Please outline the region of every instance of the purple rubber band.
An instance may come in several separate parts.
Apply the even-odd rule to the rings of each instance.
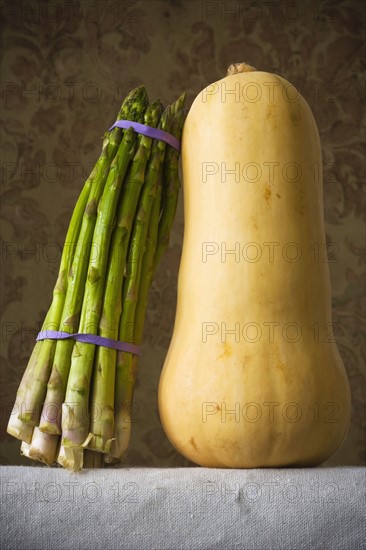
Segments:
[[[37,335],[36,341],[47,339],[65,339],[72,338],[80,342],[93,344],[106,347],[120,351],[125,351],[137,355],[141,355],[141,350],[139,346],[129,343],[118,341],[97,335],[77,333],[71,334],[61,331],[48,330],[42,331]]]
[[[161,140],[165,142],[170,145],[178,151],[180,151],[181,147],[179,140],[169,133],[159,129],[146,125],[137,122],[126,120],[117,120],[109,129],[110,132],[114,127],[117,127],[127,129],[131,127],[137,132],[152,138]]]

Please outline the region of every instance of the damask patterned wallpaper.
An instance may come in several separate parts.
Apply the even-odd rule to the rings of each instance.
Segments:
[[[311,106],[320,131],[325,172],[324,190],[326,233],[335,253],[330,264],[335,334],[352,388],[352,422],[348,439],[328,464],[365,464],[365,268],[364,133],[362,104],[364,69],[365,10],[363,2],[349,0],[292,2],[275,0],[267,2],[238,1],[140,0],[135,1],[59,0],[1,0],[1,74],[2,78],[1,107],[2,300],[1,305],[1,464],[31,464],[19,456],[19,443],[6,434],[6,425],[18,385],[49,303],[59,264],[59,254],[77,195],[99,153],[102,135],[115,119],[122,98],[136,84],[145,83],[150,99],[160,98],[167,105],[183,91],[188,93],[188,107],[203,87],[224,76],[230,62],[246,61],[258,69],[278,73],[296,86]],[[157,388],[160,372],[171,336],[175,312],[176,286],[183,234],[183,212],[181,195],[170,246],[161,263],[151,291],[134,407],[132,436],[128,465],[175,466],[188,464],[169,444],[160,425],[157,408]]]

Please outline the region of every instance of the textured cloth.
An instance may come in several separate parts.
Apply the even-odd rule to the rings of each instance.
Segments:
[[[232,470],[197,468],[156,469],[146,468],[112,468],[97,470],[87,470],[75,475],[59,468],[5,466],[0,468],[1,478],[1,548],[9,550],[73,550],[156,549],[229,550],[234,549],[257,550],[307,550],[311,549],[354,550],[365,548],[365,468],[350,467],[295,469]]]

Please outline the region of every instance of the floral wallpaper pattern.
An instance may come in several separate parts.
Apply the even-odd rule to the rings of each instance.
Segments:
[[[336,260],[330,263],[334,322],[337,342],[349,376],[353,398],[351,427],[348,438],[328,464],[364,464],[366,352],[365,327],[365,215],[363,98],[365,11],[364,2],[351,0],[292,2],[147,0],[125,1],[69,0],[1,0],[1,74],[2,78],[1,113],[2,298],[1,303],[1,402],[0,463],[5,464],[31,464],[19,455],[19,442],[6,434],[6,425],[18,385],[49,303],[58,268],[60,253],[72,209],[82,185],[99,153],[102,135],[114,120],[121,100],[132,87],[144,82],[151,99],[159,98],[167,105],[183,91],[188,93],[187,107],[203,87],[224,76],[230,62],[245,61],[262,70],[278,73],[296,86],[311,106],[320,131],[324,166],[324,197],[327,240],[336,245]],[[170,445],[160,425],[157,407],[157,384],[172,332],[175,311],[176,287],[183,235],[183,209],[181,195],[170,246],[161,263],[151,291],[134,404],[132,437],[128,465],[163,466],[190,465]]]

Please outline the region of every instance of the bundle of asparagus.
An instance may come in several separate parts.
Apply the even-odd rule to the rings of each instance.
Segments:
[[[52,302],[43,324],[41,338],[37,340],[20,384],[8,426],[8,433],[21,440],[21,454],[51,466],[56,462],[65,468],[77,471],[84,467],[100,467],[107,463],[121,462],[125,459],[130,439],[131,412],[138,354],[137,346],[141,343],[149,289],[158,263],[167,245],[176,210],[179,187],[178,167],[179,151],[161,139],[137,132],[131,126],[125,129],[115,126],[104,135],[101,154],[79,197],[72,215],[61,258],[59,273],[54,289]],[[140,86],[130,92],[123,102],[118,118],[161,130],[180,140],[185,116],[184,109],[185,93],[166,108],[158,101],[150,104],[144,87]],[[100,345],[99,337],[118,342],[116,346]],[[48,331],[60,331],[61,336],[53,338]],[[87,338],[77,337],[86,334]]]

